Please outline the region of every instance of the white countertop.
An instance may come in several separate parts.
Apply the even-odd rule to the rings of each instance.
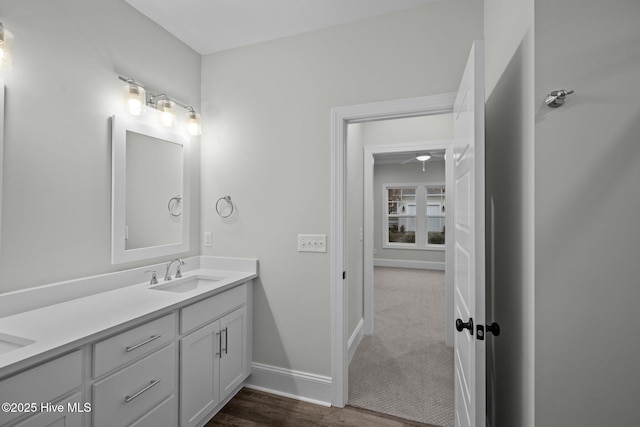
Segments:
[[[107,335],[118,328],[154,317],[223,291],[257,277],[257,271],[231,271],[203,268],[183,273],[184,277],[164,283],[160,277],[158,285],[169,283],[177,284],[199,278],[206,279],[216,278],[220,279],[208,285],[184,292],[174,292],[152,289],[148,281],[119,288],[23,312],[0,318],[0,341],[5,334],[32,341],[32,343],[0,354],[0,377],[14,370],[42,360],[53,355],[72,349]]]

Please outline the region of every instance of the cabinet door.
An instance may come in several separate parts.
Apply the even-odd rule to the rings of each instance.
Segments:
[[[55,405],[57,407],[62,404],[63,410],[59,412],[42,412],[14,426],[16,427],[82,427],[83,423],[83,411],[90,411],[90,407],[85,408],[83,403],[82,393],[78,393]]]
[[[220,360],[220,389],[221,399],[223,399],[239,385],[241,384],[245,377],[246,367],[246,345],[245,341],[246,327],[246,307],[242,307],[220,319],[221,342],[222,346]]]
[[[180,384],[180,418],[182,427],[197,425],[220,401],[218,374],[220,357],[220,338],[219,323],[215,322],[196,331],[181,339],[180,346],[181,354],[180,365],[181,369]]]

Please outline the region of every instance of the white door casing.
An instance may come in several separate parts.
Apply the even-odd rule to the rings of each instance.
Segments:
[[[347,401],[348,371],[347,290],[342,275],[345,266],[346,230],[345,222],[346,146],[347,124],[376,120],[451,113],[456,94],[452,93],[356,105],[332,108],[331,115],[331,231],[328,247],[331,258],[332,340],[332,406],[344,407]]]
[[[456,427],[484,427],[486,423],[485,356],[484,328],[485,322],[485,246],[484,109],[484,46],[482,41],[474,41],[454,105],[453,171],[454,175],[454,312],[457,322],[468,328],[456,331],[454,337],[455,407]]]

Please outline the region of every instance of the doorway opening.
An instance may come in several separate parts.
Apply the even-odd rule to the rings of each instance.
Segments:
[[[346,256],[348,297],[349,405],[436,425],[451,426],[453,418],[453,364],[452,349],[445,346],[445,239],[447,227],[446,208],[449,197],[446,191],[447,178],[445,160],[452,134],[452,118],[450,114],[424,116],[349,124],[347,130],[347,222],[346,226],[347,244]]]
[[[348,124],[361,123],[387,119],[448,114],[452,112],[455,94],[440,95],[346,107],[334,108],[332,112],[333,141],[332,146],[332,203],[333,209],[331,233],[332,251],[331,267],[332,273],[332,330],[333,334],[332,369],[333,406],[344,407],[348,399],[348,379],[349,349],[348,342],[351,335],[349,329],[348,288],[345,281],[347,276],[347,190],[346,186],[347,174],[347,148]],[[364,281],[373,283],[373,244],[364,244],[364,275],[372,275]],[[362,310],[370,312],[363,315],[367,324],[362,333],[373,331],[373,305],[365,302]],[[373,148],[365,150],[364,158],[365,172],[370,168],[373,175],[373,154],[382,147]],[[419,145],[414,143],[395,146],[390,150],[397,153],[414,151]],[[364,236],[373,236],[373,230],[363,229]],[[374,204],[372,199],[364,205]],[[441,149],[449,149],[448,144]],[[365,294],[364,300],[369,301]]]

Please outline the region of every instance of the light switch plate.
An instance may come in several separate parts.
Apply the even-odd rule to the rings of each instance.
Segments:
[[[327,252],[326,243],[326,234],[298,234],[298,252]]]
[[[205,232],[204,235],[204,246],[207,247],[211,247],[212,245],[212,233],[210,232]]]

